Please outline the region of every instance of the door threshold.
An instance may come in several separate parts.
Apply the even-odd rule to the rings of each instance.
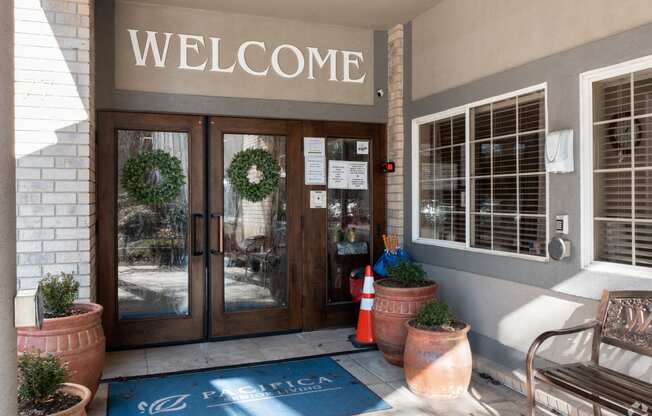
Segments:
[[[314,355],[293,357],[282,359],[262,361],[240,364],[226,365],[175,371],[140,375],[134,376],[107,378],[101,380],[101,384],[109,384],[113,382],[121,382],[135,380],[148,379],[160,377],[166,377],[184,374],[189,374],[206,372],[236,368],[245,368],[285,362],[291,362],[326,357],[332,357],[362,353],[377,350],[377,346],[371,346],[348,351],[343,351],[331,353],[325,353]]]
[[[256,338],[279,335],[285,335],[289,334],[307,332],[301,329],[293,329],[295,330],[275,331],[261,333],[237,335],[233,336],[215,337],[209,337],[193,340],[169,342],[157,343],[141,345],[120,347],[107,347],[105,351],[109,352],[130,351],[144,349],[180,346],[205,343],[209,343],[232,340]]]
[[[155,376],[234,367],[314,357],[338,355],[370,350],[374,348],[357,349],[349,341],[349,337],[354,331],[353,327],[307,332],[293,332],[280,335],[249,337],[232,340],[219,340],[215,342],[193,343],[157,348],[147,348],[136,350],[108,352],[103,377],[105,381],[147,376]]]

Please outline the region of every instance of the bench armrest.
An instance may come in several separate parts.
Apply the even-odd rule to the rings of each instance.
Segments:
[[[549,338],[577,333],[592,329],[594,332],[594,354],[595,352],[596,339],[599,340],[598,332],[601,327],[601,321],[593,320],[580,325],[575,326],[558,330],[549,331],[545,332],[538,336],[532,344],[527,354],[526,365],[526,372],[529,378],[534,373],[534,360],[537,352],[541,345]]]

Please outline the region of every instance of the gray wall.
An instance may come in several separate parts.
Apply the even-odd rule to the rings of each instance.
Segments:
[[[534,338],[545,330],[581,322],[594,316],[602,289],[652,289],[652,279],[635,278],[583,271],[580,263],[579,120],[579,74],[585,71],[652,54],[652,25],[647,25],[532,62],[470,83],[413,101],[410,96],[413,55],[411,29],[408,23],[405,36],[405,102],[406,160],[405,201],[407,248],[416,260],[426,264],[430,277],[442,284],[441,295],[463,319],[469,320],[474,330],[473,346],[476,351],[484,351],[490,358],[511,367],[522,361],[523,355]],[[411,119],[537,84],[547,82],[549,131],[571,128],[575,131],[574,151],[576,171],[571,174],[550,174],[550,216],[567,212],[570,222],[570,239],[573,245],[573,254],[569,261],[550,261],[546,263],[411,243],[412,184],[411,169]],[[584,354],[587,350],[576,346],[585,345],[586,339],[581,337],[573,351],[557,344],[550,346],[543,354],[549,359],[559,361]],[[619,357],[616,366],[631,371],[632,360]],[[651,375],[650,360],[643,364]],[[550,224],[550,236],[555,235]]]
[[[411,252],[418,258],[442,266],[560,291],[566,293],[598,299],[603,288],[617,289],[632,288],[652,288],[652,279],[623,279],[619,276],[582,272],[580,255],[579,120],[579,74],[589,70],[652,54],[652,28],[651,24],[561,53],[421,99],[413,101],[408,96],[405,103],[406,137],[411,144],[411,120],[416,117],[437,112],[544,82],[548,84],[548,111],[549,131],[571,128],[575,134],[574,149],[576,170],[572,174],[550,174],[549,213],[552,219],[557,214],[568,214],[570,226],[569,238],[573,245],[572,258],[568,261],[542,263],[519,259],[467,252],[453,249],[410,244]],[[410,77],[411,53],[411,26],[406,30],[406,96],[412,90]],[[411,200],[406,198],[406,223],[411,232]],[[406,169],[406,188],[411,195],[411,169]],[[410,167],[411,159],[410,146],[406,146],[406,165]],[[551,220],[550,235],[554,235]]]
[[[385,123],[387,119],[387,107],[386,96],[380,98],[374,95],[374,106],[334,104],[307,102],[234,98],[152,93],[118,90],[114,86],[114,65],[115,61],[114,42],[114,0],[104,0],[96,3],[95,9],[96,23],[96,110],[112,110],[177,113],[275,118],[369,122]],[[375,31],[374,36],[374,90],[387,88],[387,31]]]

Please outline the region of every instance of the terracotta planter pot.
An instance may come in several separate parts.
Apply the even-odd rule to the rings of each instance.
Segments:
[[[90,403],[92,394],[90,390],[86,387],[82,385],[70,383],[65,383],[61,389],[63,391],[69,394],[75,395],[83,399],[82,401],[67,410],[61,411],[49,416],[87,416],[85,409]]]
[[[391,279],[374,282],[375,294],[372,317],[374,335],[378,347],[388,362],[399,366],[403,366],[403,354],[407,332],[405,323],[414,317],[419,308],[426,302],[434,298],[438,287],[436,283],[425,287],[409,288],[400,288],[385,286],[385,282],[391,281]]]
[[[88,312],[77,315],[59,318],[45,319],[41,329],[19,329],[17,335],[17,345],[19,354],[37,349],[43,354],[52,354],[67,362],[70,375],[70,381],[88,387],[94,397],[98,387],[105,361],[105,339],[101,321],[103,307],[97,304],[78,304],[74,306]]]
[[[470,329],[468,323],[461,329],[452,332],[424,330],[416,328],[411,325],[414,321],[404,324],[408,333],[404,355],[404,370],[407,383],[411,391],[419,395],[431,398],[453,399],[458,397],[468,389],[472,373],[472,355],[467,335]]]

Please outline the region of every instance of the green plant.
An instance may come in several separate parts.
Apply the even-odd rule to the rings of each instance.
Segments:
[[[420,264],[408,261],[402,261],[393,266],[389,266],[386,270],[389,278],[394,279],[403,287],[418,287],[426,285],[430,283],[425,279],[426,274]]]
[[[417,327],[429,328],[444,327],[444,328],[449,327],[453,324],[454,318],[453,314],[451,313],[447,304],[436,300],[430,300],[423,305],[421,309],[418,310],[415,319]]]
[[[18,377],[19,381],[18,398],[21,401],[27,401],[37,403],[45,401],[52,397],[67,379],[68,375],[67,369],[56,356],[50,355],[43,357],[36,353],[25,353],[19,358],[18,365]]]
[[[253,202],[258,202],[263,200],[275,191],[278,187],[280,176],[280,169],[278,163],[270,152],[263,149],[255,148],[250,148],[237,153],[232,160],[227,172],[227,176],[237,193],[241,195],[245,200]],[[260,175],[258,178],[249,178],[250,170],[255,166]]]
[[[186,182],[182,162],[176,157],[162,150],[155,150],[142,153],[127,160],[123,166],[121,183],[131,198],[143,204],[153,206],[162,206],[175,200],[179,195],[181,189]]]
[[[75,300],[78,294],[79,287],[79,283],[73,278],[72,274],[67,274],[61,271],[61,274],[56,276],[49,274],[39,282],[43,298],[43,304],[46,317],[51,318],[69,316]]]

